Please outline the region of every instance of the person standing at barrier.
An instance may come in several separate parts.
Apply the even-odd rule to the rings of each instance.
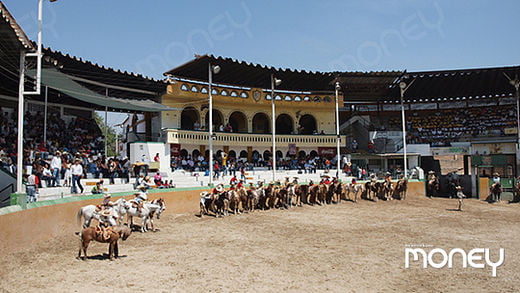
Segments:
[[[27,183],[26,187],[27,199],[26,198],[27,203],[34,202],[38,201],[37,200],[36,195],[38,191],[37,180],[39,179],[35,176],[35,172],[33,172],[29,175],[25,175],[27,178]]]
[[[81,164],[80,163],[80,159],[75,159],[74,163],[75,164],[71,166],[72,180],[72,184],[71,193],[78,193],[77,190],[77,186],[79,186],[82,194],[83,192],[83,186],[82,186],[80,181],[83,174],[83,168]]]
[[[51,163],[50,167],[52,172],[52,176],[53,178],[51,184],[52,187],[61,187],[60,182],[61,169],[62,165],[61,154],[59,151],[57,151],[51,161]]]

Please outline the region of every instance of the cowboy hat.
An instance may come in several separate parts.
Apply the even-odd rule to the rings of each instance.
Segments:
[[[216,189],[218,192],[222,192],[224,190],[223,186],[219,185],[216,187]]]
[[[299,179],[299,177],[292,177],[295,179]]]
[[[104,198],[108,198],[112,196],[111,195],[110,193],[107,193],[103,195]]]
[[[436,173],[432,170],[431,170],[427,173],[432,174]]]
[[[323,175],[320,177],[329,178],[331,177],[328,175]]]
[[[102,216],[106,216],[107,217],[112,216],[112,211],[110,209],[106,209],[102,211],[101,214]]]
[[[499,173],[496,172],[492,175],[498,177],[500,176]]]

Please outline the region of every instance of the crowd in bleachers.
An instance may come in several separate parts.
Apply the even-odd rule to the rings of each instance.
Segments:
[[[408,143],[428,143],[433,146],[449,146],[451,142],[464,140],[468,140],[472,138],[486,136],[496,137],[508,135],[504,130],[507,128],[512,128],[516,127],[516,112],[513,105],[505,106],[481,107],[420,111],[408,111],[406,119],[407,139]],[[394,129],[398,130],[401,126],[401,120],[399,116],[394,116],[388,120],[388,129]]]
[[[90,172],[94,178],[102,177],[106,178],[123,177],[128,173],[128,160],[108,159],[102,154],[104,147],[101,132],[94,119],[79,117],[68,117],[67,122],[57,113],[49,114],[47,118],[47,141],[43,142],[44,124],[44,115],[40,112],[31,112],[27,111],[24,116],[24,141],[23,146],[24,156],[23,160],[24,174],[32,173],[38,177],[38,187],[46,187],[66,185],[71,186],[72,182],[72,177],[71,167],[77,159],[82,167],[83,178]],[[17,120],[16,111],[12,111],[11,115],[2,108],[0,120],[0,167],[11,173],[16,173],[17,150]]]

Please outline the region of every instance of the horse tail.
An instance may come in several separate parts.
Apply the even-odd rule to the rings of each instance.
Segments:
[[[78,225],[81,225],[81,219],[83,215],[83,208],[80,208],[77,214],[77,221]]]

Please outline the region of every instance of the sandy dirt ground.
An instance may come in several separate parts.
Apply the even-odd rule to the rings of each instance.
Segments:
[[[492,204],[466,199],[464,212],[454,211],[456,200],[448,199],[410,198],[405,201],[376,202],[362,201],[356,204],[349,202],[325,206],[306,206],[289,210],[270,210],[216,219],[212,217],[199,218],[192,214],[163,216],[156,224],[160,231],[142,234],[136,231],[127,241],[120,243],[120,258],[113,262],[106,259],[107,245],[96,243],[89,248],[90,260],[82,261],[76,259],[79,241],[72,231],[66,231],[61,238],[42,244],[37,249],[1,256],[0,263],[2,274],[0,292],[281,292],[498,292],[520,292],[520,206],[516,204]],[[505,262],[498,270],[498,277],[492,278],[490,266],[483,269],[462,268],[460,259],[455,258],[455,268],[424,269],[414,262],[409,270],[404,268],[404,251],[406,246],[423,244],[446,249],[462,248],[468,251],[473,248],[491,248],[492,259],[498,259],[498,248],[505,248]]]

